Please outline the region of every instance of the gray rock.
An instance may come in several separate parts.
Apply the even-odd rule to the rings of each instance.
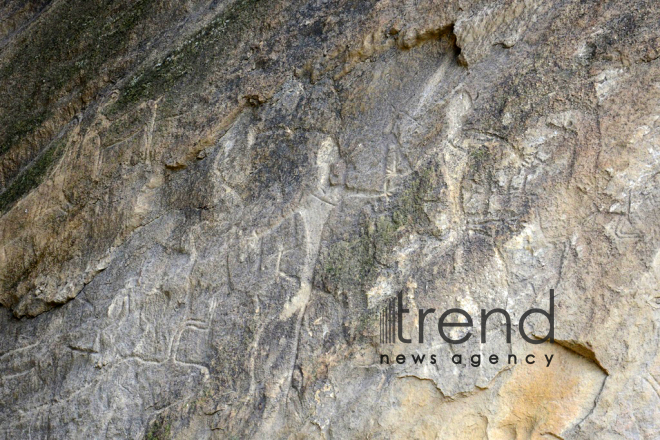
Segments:
[[[660,181],[659,6],[653,1],[585,2],[571,1],[321,2],[195,1],[183,5],[149,1],[105,3],[20,1],[3,7],[0,32],[0,116],[0,438],[254,438],[651,439],[660,437]],[[549,290],[554,289],[554,343],[528,344],[519,335],[518,321],[529,308],[548,310]],[[386,344],[380,340],[379,313],[400,291],[410,312],[404,319],[404,333],[413,343]],[[436,329],[439,313],[459,306],[474,318],[473,336],[463,345],[446,344]],[[480,343],[480,310],[507,309],[513,321],[511,343],[506,342],[506,322],[497,314],[488,320],[486,344]],[[525,332],[541,339],[548,331],[548,323],[537,314],[526,321]],[[424,344],[417,343],[419,308],[438,310],[426,318]],[[425,355],[425,363],[417,366],[410,355]],[[454,328],[451,337],[461,337],[467,330]]]

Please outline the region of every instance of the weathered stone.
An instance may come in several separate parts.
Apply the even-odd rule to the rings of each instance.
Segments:
[[[73,2],[15,1],[0,13],[0,187],[0,438],[261,438],[652,439],[660,437],[660,140],[660,6],[651,0],[601,1],[315,1]],[[475,318],[474,336],[462,345],[448,345],[437,332],[437,316],[426,317],[424,345],[417,343],[419,309],[445,310],[459,307]],[[528,308],[547,309],[549,289],[555,289],[554,343],[529,344],[520,338],[517,323]],[[408,310],[404,330],[414,343],[386,344],[379,340],[379,311],[401,291]],[[479,343],[479,312],[499,308],[509,311],[514,325],[511,344],[498,314],[488,319],[486,344]],[[535,315],[525,322],[526,335],[546,336],[548,322]],[[425,355],[425,364],[415,364],[411,355]]]

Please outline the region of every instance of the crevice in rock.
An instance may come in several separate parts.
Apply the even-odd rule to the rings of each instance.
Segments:
[[[464,60],[460,60],[461,50],[457,42],[457,37],[454,31],[455,24],[452,23],[447,26],[438,28],[424,29],[420,30],[414,29],[410,29],[404,32],[398,33],[397,42],[397,46],[401,49],[410,49],[431,40],[436,40],[445,38],[449,41],[455,57],[460,64],[467,66]]]
[[[593,350],[588,343],[583,343],[579,341],[573,340],[555,340],[554,342],[565,348],[582,356],[590,360],[596,364],[600,368],[609,376],[609,372],[600,362],[597,358]]]

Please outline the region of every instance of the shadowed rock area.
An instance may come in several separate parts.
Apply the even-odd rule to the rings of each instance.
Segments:
[[[193,439],[658,439],[660,432],[660,6],[656,1],[538,0],[299,1],[19,0],[0,4],[0,306],[0,439],[93,438]],[[554,343],[530,344],[519,337],[518,320],[530,308],[548,309],[549,289],[554,289]],[[379,335],[379,313],[400,291],[410,312],[404,319],[404,335],[414,343],[384,344]],[[439,313],[460,306],[476,320],[472,338],[459,346],[444,342],[436,329]],[[480,309],[507,309],[513,323],[511,343],[506,342],[506,323],[495,315],[487,321],[487,343],[480,343]],[[548,332],[547,321],[533,314],[523,330],[541,339]],[[426,318],[424,344],[418,343],[418,308],[438,310]],[[424,365],[413,364],[410,354],[428,356]],[[480,367],[469,365],[472,354],[481,354]],[[492,353],[501,357],[497,365],[486,361]],[[393,361],[401,353],[409,358],[403,365]],[[536,364],[522,361],[534,353]]]

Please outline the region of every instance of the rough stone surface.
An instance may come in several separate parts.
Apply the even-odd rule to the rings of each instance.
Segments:
[[[0,438],[232,438],[609,439],[658,439],[660,432],[660,5],[652,0],[259,1],[255,0],[115,1],[16,0],[0,6],[0,300]],[[528,345],[514,326],[511,344],[505,342],[505,326],[489,320],[486,345],[476,335],[460,346],[445,344],[427,320],[425,344],[381,344],[377,312],[401,291],[412,314],[406,318],[406,333],[417,336],[417,308],[464,308],[478,321],[481,309],[504,308],[515,321],[529,308],[548,309],[548,290],[555,289],[555,344]],[[437,365],[381,365],[380,354],[437,354]],[[491,354],[537,355],[537,365],[491,365],[484,359]],[[481,367],[452,365],[452,354],[483,354]],[[541,337],[548,331],[543,320],[529,319],[527,331]],[[543,356],[555,356],[547,368]]]

